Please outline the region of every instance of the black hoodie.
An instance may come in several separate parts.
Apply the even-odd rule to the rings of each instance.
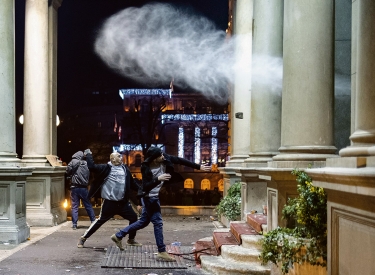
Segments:
[[[86,160],[82,160],[83,156],[83,151],[79,151],[72,155],[72,160],[71,160],[66,168],[66,172],[67,176],[71,176],[71,185],[74,186],[87,186],[89,181],[90,172],[88,168]]]
[[[162,153],[161,149],[157,147],[150,147],[147,152],[145,161],[141,164],[142,180],[142,189],[139,190],[138,195],[140,197],[147,195],[151,190],[161,183],[156,176],[154,177],[150,168],[150,163],[155,159],[159,157]],[[164,184],[170,184],[174,183],[183,182],[184,178],[178,173],[174,171],[174,164],[177,164],[193,168],[198,170],[200,169],[200,165],[189,161],[185,159],[163,153],[164,159],[163,163],[166,167],[166,173],[171,175],[171,179],[169,181],[165,181]]]

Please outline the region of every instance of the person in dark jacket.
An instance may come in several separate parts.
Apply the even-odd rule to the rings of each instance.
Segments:
[[[152,221],[154,228],[154,233],[158,250],[157,258],[164,261],[175,261],[175,259],[166,252],[166,247],[164,243],[163,232],[163,222],[161,212],[159,197],[159,191],[163,184],[169,184],[183,181],[182,176],[174,171],[173,165],[178,164],[190,167],[195,169],[207,171],[211,170],[211,166],[203,166],[175,156],[171,156],[161,152],[161,149],[157,147],[150,147],[147,152],[145,161],[141,164],[142,180],[142,190],[140,190],[139,194],[142,198],[143,211],[139,220],[135,223],[131,224],[112,236],[111,239],[119,246],[123,237],[132,234],[138,230],[144,228]]]
[[[93,208],[88,197],[88,184],[90,173],[88,168],[87,163],[83,158],[84,155],[82,151],[79,151],[72,155],[72,159],[66,168],[66,175],[71,177],[70,194],[71,205],[72,225],[73,230],[77,230],[78,214],[78,210],[81,200],[91,221],[94,222],[96,218]]]
[[[117,152],[110,155],[110,161],[106,164],[95,164],[90,149],[86,149],[84,153],[88,164],[90,171],[95,173],[95,178],[92,183],[89,193],[90,198],[99,192],[103,200],[101,207],[101,211],[98,219],[93,223],[79,240],[77,247],[82,248],[86,240],[102,226],[106,222],[115,215],[119,215],[129,221],[129,225],[135,223],[138,219],[137,215],[134,211],[129,200],[132,193],[131,189],[138,192],[138,185],[135,183],[128,167],[122,163],[121,155]],[[136,231],[129,234],[128,245],[140,246],[143,245],[135,241]],[[118,245],[121,250],[125,250],[123,247]],[[133,199],[133,203],[138,200]],[[139,210],[141,208],[138,204]]]

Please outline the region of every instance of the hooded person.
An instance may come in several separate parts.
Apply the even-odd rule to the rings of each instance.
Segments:
[[[175,259],[166,252],[166,245],[164,244],[163,229],[163,224],[159,196],[159,192],[163,184],[171,184],[183,180],[182,176],[174,171],[174,164],[181,165],[204,171],[210,171],[212,167],[196,164],[185,159],[163,153],[161,149],[157,147],[150,147],[147,151],[145,161],[141,164],[142,180],[142,190],[138,194],[141,198],[143,209],[140,219],[136,222],[128,226],[111,236],[111,238],[120,248],[122,239],[129,234],[130,236],[134,232],[145,227],[151,222],[153,223],[156,243],[158,250],[157,259],[164,261],[175,261]]]
[[[103,200],[102,203],[99,218],[93,222],[86,232],[81,236],[76,247],[82,248],[86,240],[100,228],[101,226],[115,215],[118,215],[129,221],[130,225],[136,222],[138,218],[137,214],[135,213],[129,200],[132,196],[133,203],[136,203],[137,199],[131,194],[133,194],[132,190],[138,192],[138,186],[135,181],[134,181],[129,169],[122,161],[122,157],[119,153],[115,152],[110,155],[110,161],[105,164],[95,164],[93,158],[92,153],[90,149],[86,149],[84,153],[87,161],[90,172],[94,173],[95,177],[91,185],[89,193],[90,198],[99,193]],[[126,245],[138,246],[143,245],[135,241],[136,231],[135,231],[130,234]],[[119,246],[120,250],[124,250],[123,246]],[[137,209],[141,209],[139,205]]]
[[[88,197],[88,184],[89,180],[90,172],[88,168],[87,163],[83,158],[84,155],[82,151],[79,151],[72,155],[72,159],[69,163],[66,168],[66,176],[70,178],[71,183],[69,187],[70,191],[71,208],[72,222],[72,226],[73,230],[77,229],[78,217],[78,210],[81,200],[82,202],[91,221],[91,222],[95,222],[95,214],[92,206]]]

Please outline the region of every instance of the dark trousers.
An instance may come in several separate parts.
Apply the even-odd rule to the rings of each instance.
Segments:
[[[82,200],[82,202],[91,221],[91,222],[95,221],[95,214],[92,206],[89,199],[88,198],[88,192],[87,188],[83,187],[76,187],[72,188],[70,193],[71,203],[71,210],[72,220],[73,226],[77,226],[78,218],[78,209],[80,205],[80,200]]]
[[[142,200],[143,210],[140,219],[136,222],[128,226],[116,233],[116,236],[121,239],[122,238],[129,234],[129,238],[133,234],[138,230],[143,228],[147,226],[150,222],[153,223],[154,229],[154,233],[156,244],[158,248],[158,252],[166,252],[166,247],[164,243],[163,234],[163,222],[161,212],[160,202],[158,197],[143,197]]]
[[[112,201],[104,199],[101,207],[101,211],[98,219],[96,219],[82,237],[88,238],[98,230],[101,226],[115,215],[118,215],[129,221],[129,225],[130,225],[136,222],[138,218],[131,205],[129,201]],[[136,235],[136,230],[129,235],[129,239],[134,239]]]

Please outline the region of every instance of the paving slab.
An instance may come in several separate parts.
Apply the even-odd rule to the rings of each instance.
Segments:
[[[112,219],[105,224],[86,241],[84,248],[77,248],[78,239],[89,227],[90,221],[80,217],[77,230],[71,229],[71,222],[66,222],[57,226],[45,228],[31,228],[31,235],[29,240],[17,246],[1,245],[0,250],[0,275],[53,275],[67,274],[71,275],[78,274],[86,275],[99,274],[144,275],[150,274],[165,275],[197,275],[208,274],[195,264],[194,255],[190,256],[191,260],[187,268],[175,269],[115,268],[102,268],[101,265],[109,246],[113,245],[110,236],[128,224],[128,221],[118,218]],[[185,252],[193,249],[195,242],[202,238],[211,237],[215,228],[209,216],[201,216],[198,221],[196,217],[176,216],[164,216],[164,241],[168,245],[174,242],[181,242],[181,247],[186,248]],[[155,245],[152,223],[145,228],[137,232],[136,240],[148,246]]]

